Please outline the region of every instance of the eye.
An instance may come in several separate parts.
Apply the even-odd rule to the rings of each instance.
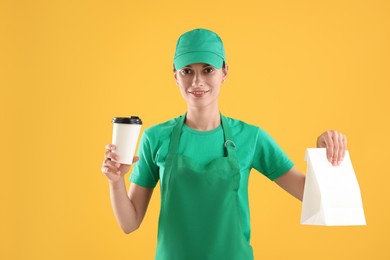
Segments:
[[[184,75],[192,73],[190,69],[186,68],[182,69],[181,68],[180,72],[183,76]]]
[[[205,70],[203,70],[207,73],[210,73],[214,71],[215,70],[211,67],[207,67],[209,68],[205,68]]]

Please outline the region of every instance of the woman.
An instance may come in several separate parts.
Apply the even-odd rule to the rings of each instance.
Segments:
[[[195,259],[228,259],[241,260],[254,259],[250,240],[250,232],[248,194],[248,178],[250,170],[254,168],[276,183],[296,198],[302,201],[305,176],[293,166],[293,163],[270,136],[260,128],[222,115],[219,110],[218,99],[221,86],[228,76],[228,66],[225,62],[225,54],[223,44],[219,36],[213,32],[205,29],[196,29],[185,33],[178,39],[174,61],[174,77],[182,95],[187,103],[187,111],[184,115],[145,130],[142,136],[139,147],[139,157],[134,157],[135,166],[130,178],[131,184],[127,195],[124,178],[130,167],[116,163],[110,160],[118,157],[114,145],[107,145],[102,170],[109,180],[112,206],[117,220],[125,233],[130,233],[139,227],[143,219],[154,188],[159,180],[161,189],[161,202],[156,259],[172,260]],[[346,146],[346,137],[337,131],[327,131],[317,138],[317,147],[326,147],[329,160],[336,166],[343,159]]]

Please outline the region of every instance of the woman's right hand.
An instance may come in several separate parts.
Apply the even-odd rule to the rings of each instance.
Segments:
[[[119,155],[114,152],[116,147],[112,144],[107,144],[109,145],[106,145],[105,159],[103,162],[102,168],[101,169],[102,173],[106,175],[110,182],[116,182],[122,179],[124,175],[128,172],[131,166],[132,165],[122,164],[112,161],[112,159],[118,160],[119,159]],[[138,156],[134,156],[133,161],[133,163],[137,162],[140,158]]]

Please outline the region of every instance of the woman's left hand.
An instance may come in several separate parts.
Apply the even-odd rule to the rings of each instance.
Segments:
[[[347,140],[346,136],[339,132],[335,130],[329,130],[331,131],[327,131],[320,135],[317,139],[317,148],[326,148],[328,161],[332,163],[333,166],[338,166],[344,158],[345,152],[347,148]]]

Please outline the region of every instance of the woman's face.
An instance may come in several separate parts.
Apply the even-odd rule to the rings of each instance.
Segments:
[[[218,98],[220,90],[221,84],[226,80],[228,68],[226,64],[224,68],[218,69],[208,64],[202,63],[196,63],[184,67],[174,72],[174,76],[182,94],[183,98],[187,101],[188,105],[198,107],[205,107],[218,104]]]

